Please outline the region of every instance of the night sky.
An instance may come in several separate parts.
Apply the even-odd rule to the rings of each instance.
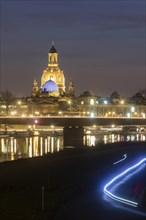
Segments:
[[[59,66],[63,69],[66,80],[66,85],[68,85],[69,79],[73,80],[76,95],[80,95],[83,91],[92,90],[95,95],[104,96],[110,96],[113,91],[118,91],[120,95],[128,97],[140,90],[145,88],[145,65],[145,43],[146,21],[146,0],[89,0],[84,1],[76,0],[57,1],[33,0],[20,0],[16,1],[12,0],[1,0],[1,90],[9,90],[16,96],[30,96],[33,80],[35,79],[40,83],[42,72],[47,66],[48,57],[48,53],[51,47],[51,42],[55,41],[55,46],[59,54]]]

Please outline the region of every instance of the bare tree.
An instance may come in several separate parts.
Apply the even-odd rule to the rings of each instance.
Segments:
[[[9,107],[12,103],[13,105],[13,103],[15,99],[10,91],[6,90],[4,92],[3,90],[0,94],[0,100],[1,104],[5,105],[6,107],[6,115],[8,115],[9,111]]]

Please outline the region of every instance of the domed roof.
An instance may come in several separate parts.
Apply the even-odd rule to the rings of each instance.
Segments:
[[[55,47],[54,46],[53,44],[49,52],[52,53],[57,53],[57,51]]]
[[[42,88],[42,92],[58,92],[58,88],[57,84],[53,81],[52,80],[48,80],[43,86]]]

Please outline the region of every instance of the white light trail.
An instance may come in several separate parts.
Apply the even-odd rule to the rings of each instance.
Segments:
[[[124,158],[120,160],[113,163],[114,166],[116,164],[119,163],[127,158],[127,154],[122,155],[124,156]]]
[[[125,199],[121,197],[115,195],[108,190],[108,187],[112,185],[110,184],[112,184],[117,180],[125,175],[129,172],[133,170],[139,166],[146,161],[146,158],[142,159],[141,161],[127,169],[123,172],[115,177],[109,182],[104,186],[104,193],[113,199],[122,203],[136,207],[138,206],[138,203],[130,200]]]

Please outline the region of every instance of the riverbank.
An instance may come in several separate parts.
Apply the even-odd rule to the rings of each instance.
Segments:
[[[71,148],[41,157],[37,157],[28,159],[24,159],[8,162],[0,163],[0,211],[2,220],[22,219],[29,220],[33,219],[38,220],[49,219],[53,219],[56,213],[63,204],[78,194],[84,193],[91,190],[97,182],[97,172],[100,172],[102,177],[102,170],[106,169],[109,160],[113,157],[113,161],[116,154],[122,152],[124,147],[126,153],[130,149],[137,151],[145,152],[146,148],[146,142],[127,142],[125,143],[122,142],[118,143],[104,145],[102,144],[97,147],[89,148],[84,147],[82,148]],[[44,201],[44,210],[42,210],[42,187],[44,187],[45,196]],[[101,166],[103,160],[107,163]]]

